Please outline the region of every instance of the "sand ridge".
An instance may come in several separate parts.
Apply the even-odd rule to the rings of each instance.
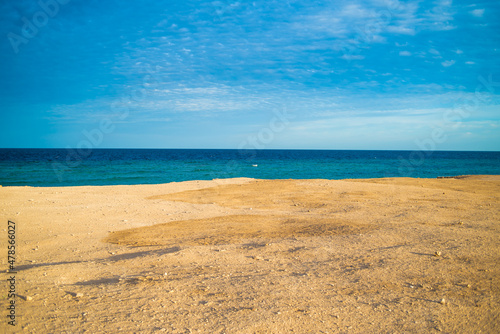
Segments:
[[[14,332],[38,333],[53,332],[237,333],[359,333],[406,332],[491,333],[499,326],[500,176],[475,176],[442,179],[305,180],[269,180],[235,179],[187,182],[159,185],[54,188],[2,187],[0,193],[2,220],[15,220],[19,227],[18,279],[19,283],[18,322]],[[0,238],[5,246],[5,230]],[[2,267],[6,267],[6,258],[2,256]],[[0,327],[10,330],[3,321]],[[0,314],[5,320],[6,309]]]

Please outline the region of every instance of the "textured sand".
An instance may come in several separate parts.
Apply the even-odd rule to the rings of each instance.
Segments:
[[[475,176],[443,179],[305,180],[265,180],[237,179],[187,182],[156,185],[52,188],[0,187],[1,246],[2,281],[7,278],[7,220],[16,221],[17,259],[17,327],[7,326],[7,284],[0,291],[2,304],[0,328],[8,333],[108,333],[121,331],[128,333],[395,333],[496,333],[500,327],[500,176]]]

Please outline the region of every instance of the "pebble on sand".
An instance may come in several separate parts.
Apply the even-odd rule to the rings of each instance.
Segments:
[[[30,301],[33,300],[33,297],[29,296],[17,295],[18,297],[26,301]]]
[[[84,296],[83,293],[79,292],[75,292],[67,291],[67,293],[74,297],[79,298]]]

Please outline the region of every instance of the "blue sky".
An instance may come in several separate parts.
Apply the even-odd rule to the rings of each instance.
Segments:
[[[7,0],[0,3],[0,111],[0,147],[91,147],[178,148],[281,148],[314,149],[377,149],[500,150],[500,3],[496,1],[399,1],[387,0],[357,1],[187,1]]]

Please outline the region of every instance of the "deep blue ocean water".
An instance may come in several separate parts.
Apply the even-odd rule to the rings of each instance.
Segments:
[[[412,151],[304,150],[239,150],[177,149],[96,149],[81,151],[74,149],[0,149],[0,186],[58,186],[155,184],[193,180],[208,180],[220,178],[246,177],[264,179],[336,179],[359,178],[402,177],[434,178],[440,176],[451,176],[471,174],[500,174],[500,152]]]

